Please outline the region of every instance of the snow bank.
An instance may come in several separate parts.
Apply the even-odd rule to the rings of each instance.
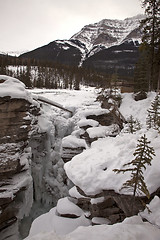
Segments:
[[[83,240],[87,239],[98,240],[127,240],[131,239],[134,240],[143,240],[141,239],[149,240],[153,239],[155,240],[159,240],[160,238],[160,230],[155,228],[155,227],[148,223],[143,223],[140,218],[135,216],[136,217],[129,218],[124,221],[124,222],[111,225],[91,226],[86,228],[82,227],[81,227],[77,229],[66,237],[66,239]]]
[[[159,148],[160,136],[157,132],[153,130],[147,131],[143,129],[135,134],[121,134],[114,138],[108,137],[97,141],[91,144],[91,148],[84,151],[80,154],[74,157],[71,161],[66,163],[64,167],[68,177],[75,185],[80,187],[86,194],[90,195],[94,195],[101,192],[103,190],[107,190],[112,189],[119,193],[132,194],[129,190],[123,189],[121,192],[120,190],[124,182],[130,178],[130,172],[116,174],[116,173],[112,170],[116,168],[120,169],[125,164],[129,162],[134,158],[133,154],[135,150],[137,144],[137,140],[145,133],[148,139],[148,140],[152,140],[151,145],[154,147],[156,155],[153,159],[152,166],[148,166],[144,174],[145,180],[150,193],[154,192],[160,185],[160,170],[159,166],[160,152]]]
[[[86,131],[89,135],[90,138],[103,138],[107,136],[113,136],[117,135],[120,131],[120,129],[118,125],[117,124],[113,124],[109,126],[103,126],[88,128]]]
[[[122,96],[122,103],[119,110],[126,119],[131,115],[132,115],[135,120],[136,118],[144,125],[146,121],[147,111],[149,108],[156,95],[156,93],[154,92],[150,92],[145,100],[135,101],[133,97],[133,93],[123,93]]]
[[[141,212],[139,215],[144,218],[148,220],[151,223],[159,227],[160,229],[160,200],[158,196],[155,196],[154,198],[147,206],[151,212],[150,211],[149,213],[147,208],[143,211],[145,212]]]
[[[57,215],[56,208],[52,208],[48,213],[42,215],[33,221],[31,228],[29,235],[30,236],[25,239],[29,239],[33,236],[39,233],[40,232],[44,233],[43,232],[48,233],[53,231],[59,235],[64,235],[69,233],[73,231],[80,226],[88,226],[90,225],[90,221],[83,215],[77,218],[66,218],[58,216]],[[38,239],[40,238],[36,238],[34,239]],[[43,238],[41,239],[45,239],[47,238]]]
[[[83,127],[88,126],[97,127],[99,124],[99,122],[92,119],[82,119],[76,124],[80,127]]]
[[[64,137],[62,140],[62,147],[69,148],[76,148],[81,147],[86,148],[86,146],[87,148],[86,143],[84,139],[80,139],[73,135],[71,135]]]
[[[110,111],[107,109],[103,109],[99,107],[97,109],[97,106],[93,106],[89,107],[80,111],[78,111],[79,117],[82,118],[86,118],[88,116],[93,115],[100,116],[98,115],[108,114]]]
[[[158,229],[152,225],[148,223],[144,223],[139,216],[134,216],[134,217],[128,218],[123,222],[112,225],[101,225],[97,226],[81,227],[77,228],[76,230],[65,236],[57,236],[54,231],[50,232],[42,232],[35,236],[27,238],[26,240],[79,240],[87,240],[85,239],[100,240],[130,240],[143,240],[141,239],[149,240],[153,239],[155,240],[159,240],[160,238],[160,229]],[[46,222],[46,226],[47,224],[49,222]]]

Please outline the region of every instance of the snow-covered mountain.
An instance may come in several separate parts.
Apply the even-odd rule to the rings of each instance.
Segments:
[[[112,46],[122,44],[125,40],[141,41],[141,34],[139,28],[140,22],[144,17],[144,15],[138,15],[136,16],[131,18],[127,18],[123,20],[116,20],[104,19],[97,23],[91,24],[85,26],[77,33],[70,38],[72,39],[81,41],[85,45],[89,52],[90,51],[91,51],[93,47],[99,45],[104,46],[108,48]]]
[[[102,52],[113,47],[118,47],[122,45],[126,51],[126,44],[130,43],[134,46],[138,46],[141,40],[140,22],[144,17],[144,15],[137,15],[137,16],[123,20],[116,20],[104,19],[97,23],[87,25],[82,28],[79,32],[75,34],[68,40],[56,40],[52,42],[47,45],[43,46],[32,51],[21,55],[21,57],[27,57],[44,60],[57,62],[68,65],[77,66],[83,66],[83,64],[87,67],[97,67],[97,63],[95,64],[88,62],[88,59],[93,56],[100,52]],[[130,53],[127,54],[127,62],[134,57],[134,60],[132,64],[133,66],[121,66],[121,68],[126,69],[133,68],[137,57],[133,56],[132,52],[137,50],[133,49],[129,49]],[[108,71],[107,64],[104,68],[105,59],[99,59],[98,57],[98,62],[102,60],[102,64],[98,64],[98,68]],[[109,53],[109,58],[113,56]],[[123,52],[123,47],[122,48],[120,52]],[[117,49],[117,53],[119,53],[119,49]],[[114,68],[114,62],[113,64],[113,70]],[[108,60],[111,61],[111,59]]]
[[[17,57],[23,54],[24,53],[28,52],[28,50],[18,50],[20,51],[16,50],[18,51],[14,50],[16,51],[0,51],[0,54],[3,55],[17,56]]]

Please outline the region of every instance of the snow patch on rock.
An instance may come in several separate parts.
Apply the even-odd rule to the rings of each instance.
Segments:
[[[33,99],[30,92],[25,89],[25,86],[22,82],[15,78],[4,75],[0,75],[0,95],[1,97],[10,96],[12,98],[17,98],[24,99],[32,103],[33,103]]]

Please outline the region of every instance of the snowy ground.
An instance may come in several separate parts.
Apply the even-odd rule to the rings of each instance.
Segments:
[[[160,151],[159,149],[160,135],[154,130],[147,131],[145,123],[148,109],[155,96],[155,93],[150,93],[147,99],[136,102],[133,98],[131,93],[122,95],[123,98],[120,110],[126,119],[131,115],[141,121],[142,129],[133,134],[125,133],[120,133],[116,138],[106,137],[105,136],[97,141],[93,142],[90,148],[88,148],[80,154],[76,156],[69,162],[65,164],[65,169],[68,176],[72,181],[76,185],[83,189],[87,194],[94,194],[98,193],[104,189],[113,189],[117,192],[119,192],[122,185],[129,177],[129,173],[125,174],[115,174],[112,170],[115,168],[120,168],[124,164],[132,160],[134,151],[136,147],[138,138],[145,134],[150,141],[155,150],[156,156],[153,158],[152,165],[148,167],[144,173],[145,180],[150,193],[154,192],[160,185],[160,179],[159,181],[160,172],[159,167]],[[123,240],[152,240],[160,240],[160,222],[159,199],[157,196],[151,204],[152,212],[152,216],[145,212],[140,214],[153,224],[143,222],[140,216],[136,216],[131,218],[125,219],[124,222],[112,225],[90,226],[90,222],[84,218],[84,213],[79,213],[78,218],[72,219],[68,219],[58,216],[56,209],[53,209],[48,213],[35,220],[32,226],[30,234],[27,239],[34,240],[40,239],[51,240],[63,239],[68,240],[82,240],[87,238],[91,239],[110,240],[116,239]],[[95,102],[96,96],[96,90],[92,88],[83,88],[82,91],[56,90],[33,90],[34,94],[39,94],[64,106],[74,111],[74,115],[71,119],[75,124],[78,123],[78,125],[85,124],[86,119],[85,118],[88,113],[95,113],[100,106],[100,104]],[[99,135],[102,130],[95,122],[91,122],[96,129],[95,134]],[[65,211],[63,203],[59,203],[59,209]],[[55,108],[55,111],[58,111],[65,116],[64,112]],[[77,212],[75,205],[72,210]],[[122,192],[129,195],[129,192],[124,192]],[[65,199],[64,204],[67,204]]]
[[[156,93],[154,92],[149,92],[148,95],[147,99],[146,99],[139,101],[134,101],[133,98],[133,94],[131,93],[123,93],[122,96],[123,96],[122,103],[120,107],[120,112],[127,118],[131,115],[135,118],[136,118],[144,125],[145,125],[147,113],[147,109],[149,108],[151,103],[156,95]]]
[[[102,225],[98,226],[80,227],[76,229],[76,230],[64,236],[58,236],[54,231],[50,232],[46,232],[40,233],[36,236],[29,238],[31,240],[84,240],[88,239],[97,240],[146,240],[159,240],[160,238],[160,230],[148,223],[144,223],[141,219],[141,218],[136,216],[131,218],[125,219],[126,220],[122,223],[118,223],[113,225]]]
[[[31,90],[32,93],[40,95],[45,97],[56,102],[57,102],[67,108],[79,108],[83,106],[92,105],[98,104],[97,103],[95,103],[96,96],[97,97],[95,88],[83,87],[82,86],[81,91],[75,90],[56,89],[52,90],[38,89]]]

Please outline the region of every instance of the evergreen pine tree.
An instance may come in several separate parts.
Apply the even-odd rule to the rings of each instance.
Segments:
[[[147,92],[149,89],[149,80],[150,70],[148,66],[149,62],[149,48],[148,44],[144,43],[139,47],[139,58],[137,63],[135,67],[134,78],[134,93],[142,91]]]
[[[146,165],[151,165],[151,162],[153,158],[153,156],[155,156],[154,148],[149,146],[150,142],[151,141],[148,141],[145,135],[145,133],[138,141],[135,152],[132,154],[136,157],[133,160],[128,163],[123,165],[123,167],[131,166],[129,168],[121,169],[115,169],[112,171],[116,171],[114,172],[119,173],[131,172],[131,179],[126,181],[123,185],[121,189],[127,188],[133,191],[132,213],[133,215],[133,211],[136,193],[137,193],[138,196],[140,193],[144,193],[144,196],[145,194],[149,200],[150,196],[150,195],[145,182],[144,180],[143,171],[144,170],[146,169]]]
[[[76,90],[80,90],[80,77],[81,79],[80,73],[76,73],[78,74],[75,74],[74,79],[74,84],[73,88]]]
[[[141,125],[138,119],[134,119],[132,115],[131,114],[127,120],[127,123],[125,127],[124,128],[124,132],[132,133],[132,134],[141,129]]]
[[[143,31],[143,36],[142,41],[149,44],[150,48],[150,62],[149,60],[150,67],[149,90],[157,89],[155,88],[158,86],[156,86],[158,79],[157,75],[155,80],[154,81],[155,69],[155,59],[157,48],[160,48],[160,1],[158,0],[142,0],[143,8],[144,6],[145,10],[146,18],[140,23],[142,23]]]
[[[26,87],[31,88],[32,87],[31,74],[31,67],[29,61],[28,62],[28,63],[26,67],[25,81],[25,83]]]
[[[118,78],[117,69],[115,69],[115,71],[111,76],[111,86],[116,88],[117,86]]]
[[[147,117],[146,122],[148,129],[151,128],[153,128],[159,131],[160,131],[160,94],[158,94],[155,98],[151,104],[151,106],[149,110],[148,109],[148,113]]]
[[[42,88],[43,86],[43,74],[42,67],[40,66],[38,66],[38,73],[36,87],[38,88]]]
[[[7,64],[7,57],[6,56],[2,56],[0,60],[1,60],[0,65],[0,74],[5,75],[6,75],[8,65]]]

